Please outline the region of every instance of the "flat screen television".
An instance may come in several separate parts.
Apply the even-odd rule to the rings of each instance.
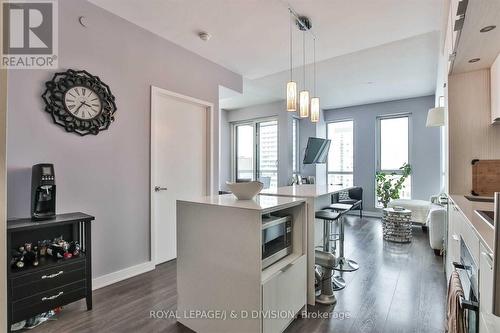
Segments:
[[[324,139],[312,137],[309,137],[304,157],[303,164],[319,164],[326,163],[327,158],[331,140]]]

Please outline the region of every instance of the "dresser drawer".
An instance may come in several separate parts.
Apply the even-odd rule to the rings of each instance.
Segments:
[[[11,284],[12,300],[16,300],[31,296],[35,294],[66,285],[76,281],[79,281],[85,279],[85,261],[81,259],[81,261],[65,264],[31,273],[25,274],[11,279]]]
[[[85,297],[86,295],[86,291],[85,280],[81,280],[58,288],[54,288],[17,301],[12,302],[12,322],[16,322],[50,310],[55,308],[75,301]]]

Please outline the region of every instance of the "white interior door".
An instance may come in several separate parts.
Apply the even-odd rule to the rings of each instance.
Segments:
[[[179,96],[158,88],[152,87],[151,138],[151,172],[152,194],[151,200],[152,236],[152,257],[157,264],[176,258],[176,200],[203,196],[207,194],[207,188],[209,173],[207,160],[208,134],[207,122],[208,116],[207,106],[196,102],[192,99]]]

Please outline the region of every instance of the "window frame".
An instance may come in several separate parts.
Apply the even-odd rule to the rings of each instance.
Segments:
[[[396,169],[397,170],[387,169],[381,169],[381,124],[382,120],[391,119],[404,118],[408,118],[408,154],[407,163],[412,165],[412,143],[413,139],[412,112],[406,112],[404,113],[397,113],[393,114],[381,115],[376,117],[376,136],[375,140],[376,144],[376,159],[375,172],[384,172],[388,174],[394,173],[397,175],[402,175],[402,170]],[[410,175],[410,200],[413,196],[413,175]],[[375,181],[375,207],[380,209],[380,205],[376,193],[376,179]]]
[[[252,179],[255,180],[257,179],[260,172],[259,169],[259,135],[258,124],[263,122],[276,121],[277,125],[277,141],[278,139],[277,148],[277,179],[279,184],[279,155],[280,151],[279,144],[279,121],[278,117],[265,117],[261,118],[257,118],[248,120],[235,121],[230,123],[231,127],[231,138],[230,142],[231,158],[231,181],[236,182],[237,174],[237,169],[238,165],[237,160],[237,127],[243,125],[251,125],[253,129],[253,172]]]
[[[326,169],[326,182],[328,186],[329,180],[328,182],[329,176],[330,174],[335,175],[352,175],[353,179],[353,184],[355,184],[354,174],[355,164],[355,148],[356,144],[355,127],[355,122],[353,118],[345,118],[347,119],[342,119],[334,120],[326,122],[326,137],[328,140],[329,136],[329,125],[333,123],[352,122],[352,127],[353,149],[353,158],[352,165],[353,163],[353,168],[352,172],[340,171],[329,171],[329,165],[328,160],[327,158]]]

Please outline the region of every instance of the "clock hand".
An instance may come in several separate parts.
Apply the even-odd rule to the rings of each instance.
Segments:
[[[75,112],[78,112],[81,107],[85,104],[85,102],[81,102],[80,106],[77,108]]]

